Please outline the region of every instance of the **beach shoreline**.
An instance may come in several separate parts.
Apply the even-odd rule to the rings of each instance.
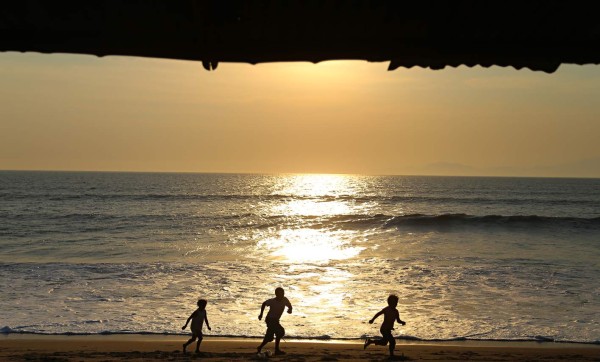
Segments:
[[[8,334],[0,336],[0,361],[121,361],[186,360],[198,358],[209,361],[260,359],[256,354],[256,348],[261,340],[256,338],[230,338],[206,336],[201,346],[201,354],[188,353],[184,355],[180,349],[188,336],[123,334],[119,335],[50,335]],[[517,360],[538,361],[600,361],[600,345],[590,344],[542,342],[464,341],[436,342],[409,341],[398,340],[396,347],[396,355],[407,360],[454,361],[513,361]],[[371,346],[364,351],[361,340],[289,340],[282,342],[282,347],[288,354],[282,357],[269,357],[275,360],[318,361],[336,361],[383,360],[388,358],[388,350],[384,347]],[[273,350],[273,344],[269,344],[264,350]],[[193,352],[193,345],[188,349]]]

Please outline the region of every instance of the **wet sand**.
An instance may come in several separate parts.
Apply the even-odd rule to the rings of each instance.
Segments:
[[[359,341],[348,342],[342,341],[305,341],[291,340],[282,342],[282,348],[288,353],[284,356],[260,357],[256,355],[256,347],[260,341],[256,339],[234,339],[205,337],[200,354],[193,353],[194,344],[188,348],[192,353],[183,354],[181,348],[186,336],[111,335],[107,336],[60,336],[12,335],[0,336],[0,361],[51,361],[56,362],[79,361],[180,361],[201,359],[208,361],[253,360],[298,361],[375,361],[388,359],[387,347],[371,346],[365,351]],[[396,348],[397,360],[448,361],[600,361],[600,345],[524,342],[520,343],[502,342],[474,342],[428,343],[399,342]],[[264,350],[268,349],[272,351],[274,347],[271,342]]]

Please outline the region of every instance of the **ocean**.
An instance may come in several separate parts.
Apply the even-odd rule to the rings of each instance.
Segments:
[[[396,327],[394,335],[409,340],[522,340],[600,343],[600,179],[502,178],[337,175],[272,175],[165,173],[30,172],[1,171],[0,184],[0,332],[52,334],[116,334],[123,333],[178,334],[199,297],[208,300],[207,312],[214,336],[262,336],[266,326],[257,319],[262,301],[273,297],[275,287],[282,286],[294,307],[293,315],[284,314],[282,321],[289,338],[356,339],[379,335],[379,320],[371,326],[367,321],[385,305],[388,294],[398,294],[400,316],[408,324]]]

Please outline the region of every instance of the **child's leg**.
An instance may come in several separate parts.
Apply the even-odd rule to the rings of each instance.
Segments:
[[[382,338],[373,341],[371,342],[377,345],[383,346],[387,345],[390,339],[391,335],[391,331],[390,331],[386,329],[380,329],[381,335],[382,333]]]
[[[186,351],[186,347],[190,344],[196,340],[196,338],[195,334],[192,334],[192,336],[187,342],[183,344],[183,352],[185,353]]]
[[[383,337],[373,340],[372,341],[373,344],[381,346],[384,346],[388,344],[388,340],[385,333],[382,333]]]
[[[195,352],[197,353],[199,352],[199,348],[201,343],[203,339],[203,335],[201,333],[198,337],[198,339]]]
[[[372,343],[376,345],[383,346],[384,346],[388,344],[388,340],[385,338],[379,338],[381,339],[372,340],[371,344]]]
[[[257,348],[257,352],[260,353],[262,349],[269,341],[268,341],[265,339],[264,338],[262,342]]]
[[[392,356],[394,355],[394,351],[396,343],[395,339],[391,333],[391,331],[388,337],[389,345],[390,356]]]
[[[259,346],[257,348],[257,352],[260,353],[263,347],[268,343],[273,340],[271,335],[270,337],[269,334],[269,329],[267,329],[267,331],[263,340]]]
[[[275,343],[275,351],[280,351],[280,348],[279,347],[281,338],[278,336],[276,336]]]
[[[260,353],[263,347],[268,343],[272,341],[273,341],[273,337],[274,333],[272,326],[268,323],[267,324],[267,329],[264,337],[262,342],[257,348],[257,352]]]
[[[285,333],[285,329],[280,325],[278,325],[275,332],[275,338],[276,336],[275,343],[275,352],[278,354],[284,354],[283,351],[281,351],[279,347],[281,339],[284,337]]]

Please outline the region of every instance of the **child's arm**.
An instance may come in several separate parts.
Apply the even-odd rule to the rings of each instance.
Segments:
[[[262,303],[261,308],[260,315],[259,313],[258,319],[261,320],[262,320],[264,310],[266,306],[267,301],[266,301]]]
[[[399,313],[396,309],[396,321],[401,324],[404,325],[407,323],[403,321],[402,321],[399,316]]]
[[[207,318],[207,313],[205,313],[205,322],[208,330],[211,330],[211,328],[209,324],[209,322]]]
[[[192,318],[196,315],[196,311],[194,311],[187,320],[185,324],[182,328],[182,330],[185,330],[188,324]]]
[[[290,314],[292,313],[292,310],[293,308],[289,300],[286,297],[286,305],[288,308],[287,313]]]
[[[370,324],[373,324],[376,318],[377,318],[384,313],[384,310],[382,310],[380,311],[374,315],[374,317],[370,320],[369,321]]]

